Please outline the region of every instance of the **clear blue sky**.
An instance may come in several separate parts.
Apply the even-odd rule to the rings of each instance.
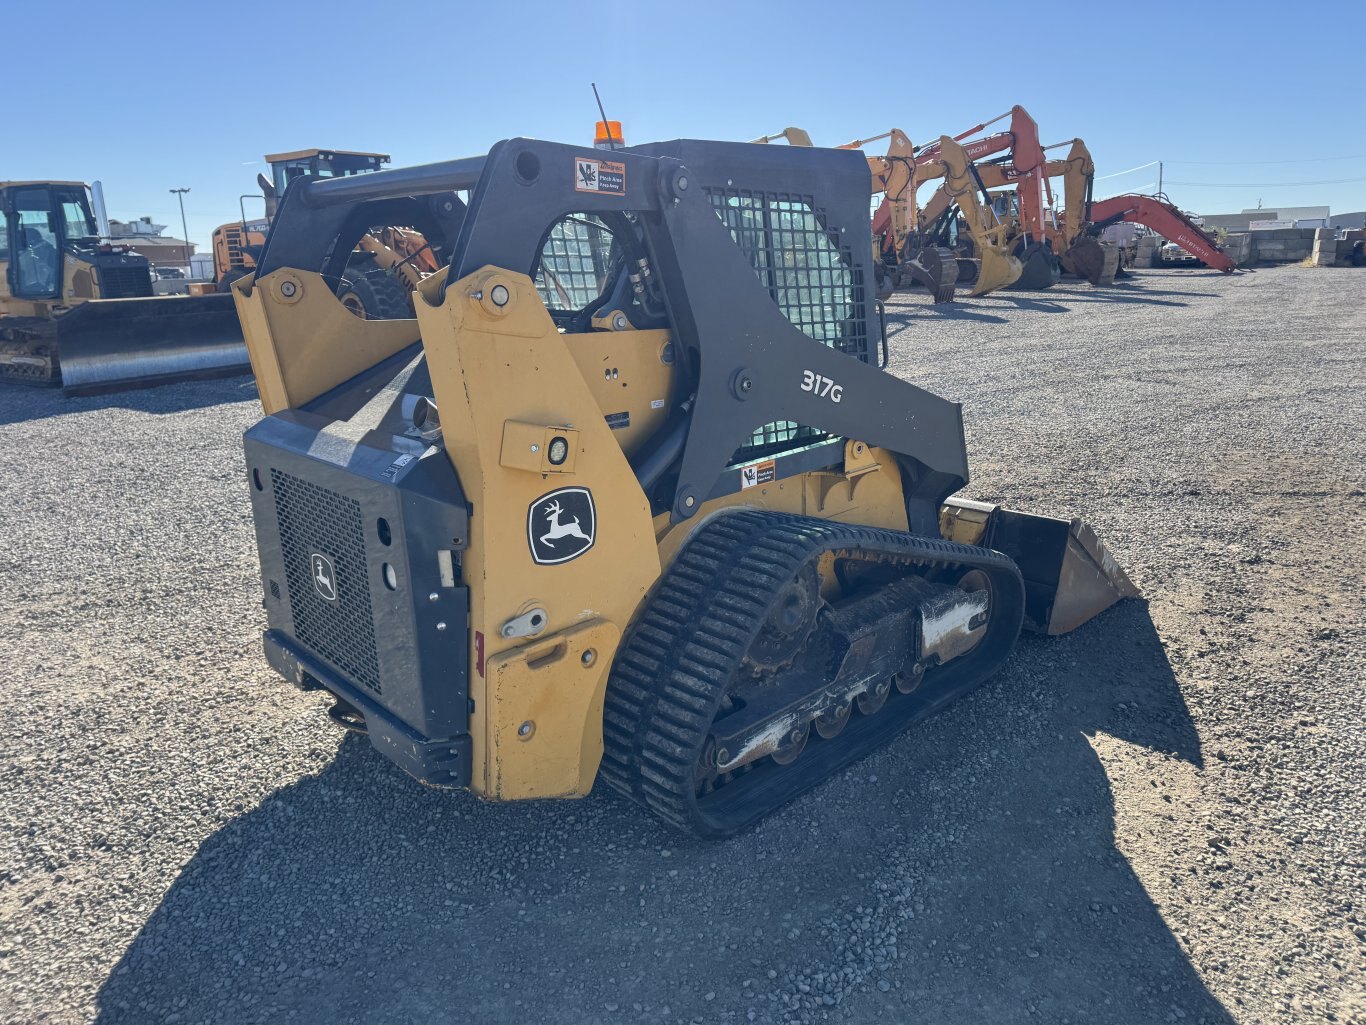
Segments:
[[[1088,141],[1101,177],[1163,159],[1168,195],[1181,206],[1209,214],[1257,206],[1329,204],[1335,213],[1366,209],[1366,2],[1093,2],[812,2],[526,2],[495,4],[336,2],[323,4],[79,2],[10,4],[5,16],[10,107],[0,178],[103,179],[111,216],[126,220],[145,214],[181,233],[172,187],[185,185],[190,238],[204,246],[214,225],[237,217],[239,194],[252,191],[263,153],[319,146],[390,152],[396,166],[469,155],[514,134],[588,143],[597,116],[589,84],[597,81],[611,117],[622,120],[631,143],[679,137],[748,139],[795,123],[829,146],[900,126],[917,142],[963,130],[1021,103],[1037,118],[1045,144],[1078,136]],[[1156,166],[1097,182],[1097,195],[1155,189]],[[1258,183],[1216,188],[1185,183]]]

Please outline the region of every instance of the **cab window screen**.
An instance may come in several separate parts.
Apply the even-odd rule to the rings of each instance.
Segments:
[[[69,199],[63,201],[61,205],[65,226],[64,232],[66,238],[72,239],[92,238],[96,233],[93,221],[84,204],[77,200]]]
[[[798,329],[815,340],[866,361],[869,355],[862,273],[838,241],[838,234],[828,229],[811,196],[726,187],[707,189],[712,206],[781,312]],[[734,464],[824,440],[828,436],[817,429],[787,420],[762,425],[732,458]]]
[[[613,233],[602,221],[592,215],[572,214],[555,223],[545,238],[534,280],[542,301],[550,312],[580,312],[602,296],[612,284],[617,257]]]
[[[14,221],[15,231],[14,251],[16,292],[21,295],[33,297],[47,297],[57,295],[60,284],[61,257],[57,227],[52,211],[52,195],[47,189],[21,189],[16,192]]]

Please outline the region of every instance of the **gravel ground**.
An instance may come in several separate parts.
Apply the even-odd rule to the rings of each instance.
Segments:
[[[265,667],[257,639],[263,620],[238,438],[259,412],[243,378],[79,401],[0,385],[0,483],[8,542],[0,559],[0,686],[10,726],[0,738],[0,1022],[743,1022],[848,1021],[1154,1023],[1366,1022],[1362,707],[1366,376],[1361,273],[1292,267],[1236,276],[1154,270],[1104,291],[1073,285],[934,308],[920,295],[892,303],[894,371],[964,403],[977,497],[1091,520],[1146,593],[1064,639],[1025,638],[1005,670],[974,694],[737,840],[714,846],[684,841],[601,789],[583,802],[501,806],[422,788],[326,720],[323,697],[292,692]]]

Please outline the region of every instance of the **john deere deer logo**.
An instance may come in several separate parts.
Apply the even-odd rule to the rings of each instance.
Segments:
[[[583,554],[593,546],[595,537],[595,511],[590,491],[585,488],[574,487],[560,489],[543,496],[528,508],[528,540],[533,559],[537,564],[546,565],[567,562]]]
[[[315,552],[311,557],[311,574],[316,593],[326,601],[333,602],[337,600],[336,576],[334,567],[330,559],[326,556]]]

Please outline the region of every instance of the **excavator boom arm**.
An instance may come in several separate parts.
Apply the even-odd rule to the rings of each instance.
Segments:
[[[1147,226],[1193,255],[1211,268],[1230,274],[1237,266],[1211,237],[1175,206],[1157,198],[1135,194],[1126,194],[1091,203],[1091,222],[1096,225],[1127,221]]]

